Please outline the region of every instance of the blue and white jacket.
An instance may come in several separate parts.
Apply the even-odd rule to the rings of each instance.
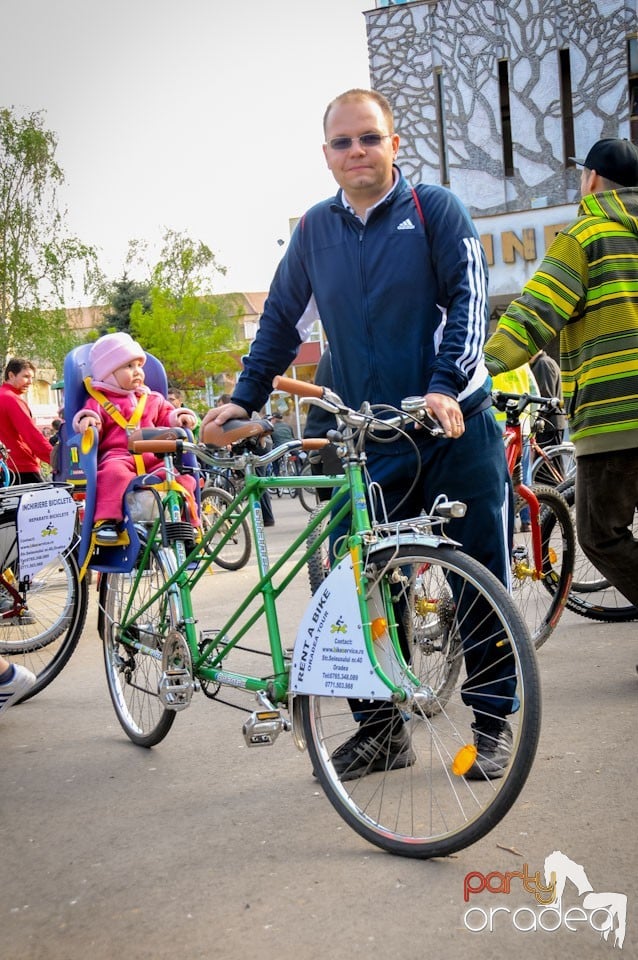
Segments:
[[[334,389],[348,405],[356,409],[365,401],[398,405],[403,397],[438,392],[457,398],[466,417],[486,403],[491,383],[482,355],[488,323],[487,272],[485,258],[474,224],[461,202],[447,188],[421,185],[414,191],[399,172],[397,182],[387,197],[370,212],[365,225],[342,203],[342,194],[313,206],[298,223],[274,278],[256,336],[232,398],[250,413],[262,406],[272,388],[272,377],[287,370],[315,320],[320,318],[331,348]]]

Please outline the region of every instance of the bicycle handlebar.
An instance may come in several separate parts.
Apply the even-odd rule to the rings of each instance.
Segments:
[[[321,386],[283,376],[276,376],[273,381],[273,389],[277,390],[301,397],[306,397],[323,398],[325,389]]]
[[[529,394],[510,393],[498,390],[493,390],[492,395],[493,404],[501,411],[514,410],[520,413],[529,405],[533,404],[544,408],[545,412],[549,411],[554,412],[564,412],[561,400],[557,397],[542,397]]]

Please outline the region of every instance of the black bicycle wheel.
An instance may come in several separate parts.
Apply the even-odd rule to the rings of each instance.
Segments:
[[[350,779],[335,769],[333,758],[336,748],[360,729],[347,699],[329,696],[301,696],[299,704],[305,739],[317,778],[337,812],[360,836],[391,853],[418,858],[446,856],[479,840],[503,818],[517,798],[531,769],[540,731],[540,688],[535,654],[527,628],[505,588],[479,563],[448,547],[434,548],[418,543],[376,548],[370,555],[366,568],[373,604],[378,603],[381,621],[396,622],[414,605],[415,597],[423,598],[422,616],[433,614],[440,622],[431,621],[433,637],[440,633],[443,623],[448,645],[459,665],[455,678],[446,687],[443,701],[437,705],[437,663],[428,656],[416,658],[407,651],[419,684],[405,683],[414,694],[391,713],[393,725],[401,719],[407,761],[392,769],[392,755],[385,750],[381,736],[369,766]],[[496,671],[502,679],[500,710],[505,713],[512,736],[511,752],[500,779],[485,779],[485,770],[473,744],[472,722],[484,726],[494,721],[496,701],[485,688]],[[380,653],[394,659],[386,634],[374,642],[385,647]],[[379,597],[383,591],[393,599],[383,604]],[[473,662],[468,676],[466,660]],[[381,704],[386,716],[389,704]]]
[[[533,530],[533,516],[528,520],[529,507],[520,495],[515,495],[515,527],[512,558],[512,596],[529,628],[535,647],[539,648],[548,638],[558,623],[568,597],[573,573],[575,552],[575,533],[568,505],[555,488],[539,486],[535,484],[531,488],[539,503],[540,509],[539,516],[541,540],[541,555],[539,564],[534,554]]]
[[[220,568],[230,570],[240,570],[249,560],[252,545],[249,526],[245,519],[235,525],[232,515],[220,527],[216,534],[204,544],[204,549],[210,554],[226,539],[214,560]],[[203,533],[206,534],[233,501],[234,497],[222,489],[214,486],[205,486],[201,493],[200,512]]]
[[[541,448],[541,453],[537,455],[532,464],[532,481],[537,484],[555,487],[559,485],[575,475],[576,465],[575,453],[573,443],[565,442],[549,447]]]
[[[36,682],[19,702],[26,701],[47,687],[66,665],[77,645],[85,623],[87,614],[88,590],[86,580],[81,581],[75,552],[68,552],[57,556],[37,573],[26,595],[27,606],[21,617],[0,619],[0,654],[32,671],[36,677]],[[3,576],[19,581],[19,567],[3,570]]]
[[[164,588],[170,573],[169,562],[162,549],[153,549],[144,568],[137,567],[129,573],[104,573],[100,581],[98,626],[103,645],[107,681],[112,702],[119,722],[130,739],[139,746],[150,747],[158,743],[167,735],[175,720],[175,710],[167,707],[159,694],[165,671],[165,647],[176,634],[181,615],[178,594]]]
[[[607,581],[585,555],[577,540],[574,574],[566,605],[568,609],[586,618],[603,622],[629,622],[638,619],[638,607],[632,604]],[[573,479],[563,484],[560,489],[572,514],[575,528],[575,480]],[[638,537],[638,511],[634,516],[634,535]]]
[[[318,492],[316,487],[299,487],[299,499],[302,506],[305,510],[311,513],[315,510],[319,502]],[[303,478],[312,476],[311,464],[308,461],[303,467],[300,474]]]

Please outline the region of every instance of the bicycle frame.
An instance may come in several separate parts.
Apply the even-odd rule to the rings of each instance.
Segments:
[[[506,458],[509,473],[514,483],[515,492],[520,495],[529,507],[531,526],[532,550],[534,561],[534,569],[526,572],[535,579],[540,579],[542,575],[542,546],[540,520],[540,504],[532,489],[522,482],[516,479],[516,467],[522,461],[523,449],[522,429],[518,417],[508,410],[504,438]]]
[[[284,703],[289,693],[290,656],[284,651],[277,612],[277,600],[349,512],[352,518],[347,554],[351,560],[368,663],[385,686],[387,699],[403,700],[410,694],[393,681],[377,656],[364,576],[364,551],[375,538],[367,505],[362,463],[350,460],[343,475],[331,477],[263,477],[256,474],[256,468],[300,441],[290,441],[265,457],[245,459],[245,485],[192,550],[179,539],[167,553],[174,558],[174,567],[163,587],[136,610],[136,621],[164,593],[169,597],[178,593],[180,600],[182,629],[191,657],[194,677],[203,681],[242,689],[267,697],[270,704]],[[191,593],[234,531],[248,515],[250,521],[257,557],[258,579],[248,594],[215,633],[214,637],[198,641]],[[312,522],[292,542],[272,566],[268,554],[259,499],[263,491],[291,485],[334,488],[332,495]],[[266,622],[273,672],[266,685],[263,677],[242,674],[224,669],[223,661],[262,616]],[[180,523],[184,508],[181,495],[173,487],[175,471],[171,455],[165,455],[167,489],[162,506],[171,522]],[[391,603],[385,597],[385,621],[395,658],[400,662],[398,672],[405,682],[416,682],[401,653],[397,624],[391,614]],[[152,526],[138,562],[131,598],[143,573],[149,553],[158,542],[162,519],[156,519]],[[149,649],[126,632],[135,626],[128,619],[130,600],[120,626],[124,638],[133,647]],[[310,547],[306,542],[309,534],[326,520],[330,514],[330,519]],[[225,530],[218,544],[203,553],[202,546],[211,542],[224,524]]]

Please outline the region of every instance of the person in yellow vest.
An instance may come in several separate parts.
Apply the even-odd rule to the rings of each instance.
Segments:
[[[493,390],[499,390],[506,393],[522,394],[526,393],[536,396],[540,396],[537,384],[529,363],[526,363],[513,370],[492,376],[492,382]],[[531,453],[529,444],[530,426],[530,419],[532,415],[532,408],[528,407],[522,419],[523,454],[521,467],[523,483],[528,486],[531,484]],[[521,532],[529,532],[531,528],[529,509],[525,507],[521,512]],[[504,431],[506,418],[505,412],[494,409],[496,419],[501,423]]]
[[[117,542],[123,517],[123,496],[131,480],[139,473],[152,473],[164,478],[162,461],[152,454],[143,454],[143,466],[128,450],[128,433],[136,428],[181,426],[192,430],[198,418],[192,410],[182,407],[175,408],[165,397],[145,386],[143,369],[146,358],[143,348],[128,334],[120,332],[106,335],[96,341],[89,353],[90,378],[87,382],[88,401],[73,417],[73,429],[80,434],[91,426],[99,430],[96,500],[94,518],[96,542],[107,545]],[[192,496],[195,491],[195,478],[180,474],[178,481]]]

